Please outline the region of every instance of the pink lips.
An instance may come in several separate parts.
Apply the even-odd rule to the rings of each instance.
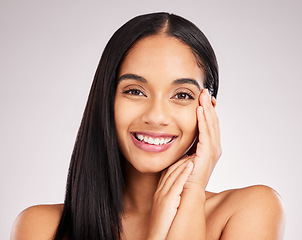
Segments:
[[[167,150],[173,143],[176,138],[174,135],[171,135],[163,133],[156,133],[138,132],[134,132],[136,133],[131,133],[131,136],[135,146],[144,151],[153,152],[161,152]],[[140,135],[156,138],[162,137],[165,138],[172,138],[172,139],[169,143],[161,145],[155,145],[142,142],[137,139],[136,140],[135,134],[142,134]]]

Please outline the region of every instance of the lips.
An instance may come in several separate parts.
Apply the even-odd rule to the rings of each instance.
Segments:
[[[159,152],[167,150],[172,144],[177,137],[178,136],[162,133],[155,133],[137,132],[133,132],[131,133],[132,139],[133,141],[136,146],[142,150],[152,152]]]

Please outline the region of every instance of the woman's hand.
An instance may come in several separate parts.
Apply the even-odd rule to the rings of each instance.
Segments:
[[[200,105],[197,109],[198,133],[198,137],[196,147],[190,150],[196,151],[191,156],[194,166],[192,172],[188,178],[181,195],[181,200],[175,217],[170,228],[167,238],[168,240],[187,239],[206,239],[206,228],[205,205],[206,200],[205,191],[208,181],[221,154],[220,135],[218,119],[214,109],[216,101],[213,97],[212,100],[206,88],[200,95],[199,100]]]
[[[200,105],[197,109],[198,133],[197,145],[195,145],[196,149],[194,154],[191,156],[194,156],[193,160],[194,168],[191,175],[189,176],[188,181],[185,187],[186,189],[191,187],[196,184],[204,190],[205,190],[211,175],[218,160],[221,155],[220,135],[219,122],[214,108],[216,104],[216,101],[214,97],[211,98],[207,89],[204,89],[200,95],[199,100]]]
[[[163,172],[159,181],[158,186],[153,198],[153,202],[152,209],[148,231],[146,239],[162,240],[166,239],[168,233],[177,212],[180,202],[181,198],[181,194],[184,186],[193,168],[193,165],[191,157],[186,156],[171,166]]]
[[[205,199],[205,189],[215,165],[221,154],[219,125],[217,116],[214,109],[216,101],[213,97],[211,100],[208,90],[203,90],[199,98],[199,105],[197,109],[198,133],[197,143],[189,152],[195,151],[191,156],[186,156],[171,166],[163,172],[156,191],[153,198],[153,203],[147,237],[146,239],[153,239],[157,240],[166,239],[188,239],[192,237],[195,239],[204,239],[206,235],[205,220],[205,211],[204,207]]]

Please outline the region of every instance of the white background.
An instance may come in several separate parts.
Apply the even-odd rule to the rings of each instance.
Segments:
[[[216,52],[220,68],[220,84],[217,109],[221,122],[223,154],[213,174],[208,190],[217,191],[257,184],[269,185],[278,191],[284,200],[287,217],[287,223],[285,239],[290,240],[301,239],[300,232],[302,219],[301,160],[302,115],[301,111],[302,97],[300,93],[302,86],[301,70],[302,40],[302,4],[299,0],[275,1],[262,0],[246,1],[241,0],[217,1],[162,1],[84,1],[0,0],[0,180],[0,238],[8,240],[13,222],[20,211],[31,205],[63,202],[68,166],[75,139],[96,67],[105,44],[116,29],[129,19],[139,14],[157,11],[166,11],[178,14],[192,21],[206,34]]]

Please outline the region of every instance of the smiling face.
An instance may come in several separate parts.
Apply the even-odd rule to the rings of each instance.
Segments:
[[[118,85],[116,91],[114,112],[115,116],[115,124],[120,148],[123,155],[132,166],[140,172],[145,173],[152,173],[159,172],[172,164],[185,154],[195,139],[197,131],[196,109],[198,105],[198,99],[200,92],[203,87],[204,73],[198,65],[196,58],[189,47],[175,38],[159,34],[139,40],[125,57],[119,69],[118,78]]]

